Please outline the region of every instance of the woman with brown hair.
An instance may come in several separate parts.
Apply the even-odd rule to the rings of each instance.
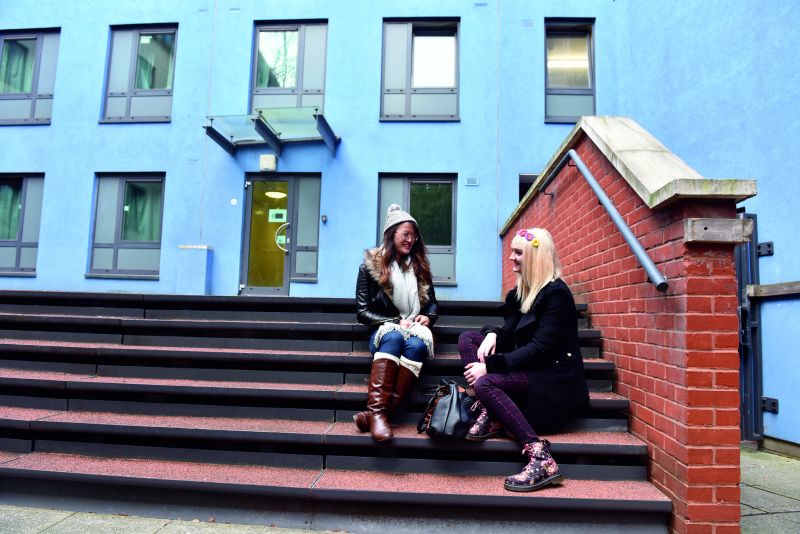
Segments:
[[[569,288],[561,278],[561,267],[550,232],[541,228],[520,229],[512,240],[509,260],[517,279],[516,287],[509,292],[505,301],[503,327],[485,327],[479,332],[464,332],[459,338],[459,350],[468,384],[474,387],[479,414],[466,439],[474,441],[482,441],[508,431],[520,444],[528,462],[521,473],[506,478],[504,487],[511,491],[533,491],[564,479],[550,453],[550,443],[547,439],[540,440],[536,432],[552,432],[567,423],[589,403],[588,391],[578,339],[576,306]]]
[[[363,432],[369,431],[375,441],[385,441],[394,437],[388,422],[388,415],[394,412],[413,387],[428,356],[433,356],[433,341],[430,329],[438,317],[438,304],[435,297],[427,252],[415,219],[396,204],[392,204],[388,209],[382,246],[364,251],[364,260],[359,269],[356,292],[357,320],[370,327],[370,351],[373,355],[368,391],[367,410],[353,416],[358,429]]]

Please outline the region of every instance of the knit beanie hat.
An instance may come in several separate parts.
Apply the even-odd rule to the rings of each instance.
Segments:
[[[408,213],[402,210],[398,204],[392,204],[388,207],[386,220],[384,228],[384,233],[391,227],[397,224],[405,222],[412,222],[416,225],[416,220]]]

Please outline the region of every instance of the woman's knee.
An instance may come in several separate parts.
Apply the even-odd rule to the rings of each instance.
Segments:
[[[477,332],[473,331],[465,331],[460,334],[458,340],[458,346],[461,347],[467,346],[471,344],[480,344],[476,342],[476,337],[481,335]]]
[[[374,352],[381,352],[390,354],[398,357],[402,355],[404,347],[404,342],[403,335],[395,331],[388,332],[381,337],[380,343],[375,347],[373,342]]]
[[[427,347],[422,339],[415,336],[410,336],[405,342],[403,354],[407,359],[421,363],[425,361],[428,354]]]

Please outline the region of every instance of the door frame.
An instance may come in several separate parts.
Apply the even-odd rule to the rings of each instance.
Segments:
[[[295,220],[295,175],[261,174],[245,174],[245,191],[244,222],[243,224],[239,291],[239,295],[276,296],[289,296],[292,254],[294,244]],[[287,182],[287,221],[289,225],[287,231],[288,252],[284,253],[284,267],[283,286],[279,287],[249,286],[247,282],[249,271],[250,245],[250,238],[252,219],[252,199],[255,182],[277,182],[280,181]]]

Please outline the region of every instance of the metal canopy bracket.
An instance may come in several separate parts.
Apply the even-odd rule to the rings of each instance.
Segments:
[[[260,111],[253,120],[255,129],[259,135],[275,153],[278,158],[282,152],[283,143],[280,138],[269,126],[264,119]]]
[[[235,156],[236,150],[236,145],[225,137],[213,127],[213,119],[210,125],[204,127],[207,135],[218,144],[227,152],[232,156]]]
[[[336,136],[325,118],[320,112],[316,116],[316,127],[321,136],[323,141],[329,149],[333,157],[335,157],[336,150],[341,140],[340,138]]]

